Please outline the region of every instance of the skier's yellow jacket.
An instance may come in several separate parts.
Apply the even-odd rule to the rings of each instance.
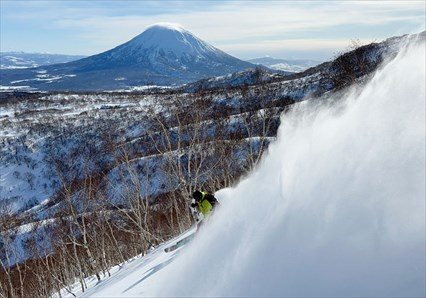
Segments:
[[[210,215],[213,209],[213,205],[212,205],[210,196],[215,200],[216,200],[213,196],[208,194],[205,192],[201,192],[203,196],[201,200],[198,202],[197,203],[199,212],[200,212],[203,214],[204,218],[208,218]]]

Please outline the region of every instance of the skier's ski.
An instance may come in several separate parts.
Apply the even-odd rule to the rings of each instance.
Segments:
[[[173,251],[177,249],[177,244],[175,244],[171,246],[164,249],[164,251],[168,253],[169,252]]]
[[[171,252],[183,246],[188,243],[195,237],[195,233],[192,234],[180,240],[175,244],[171,246],[164,249],[165,252]]]

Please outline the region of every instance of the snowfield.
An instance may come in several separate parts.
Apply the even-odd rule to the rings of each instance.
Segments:
[[[21,69],[35,67],[45,65],[68,62],[84,58],[84,56],[67,55],[40,53],[11,52],[0,52],[0,69]]]
[[[83,294],[77,293],[81,297],[355,297],[425,297],[425,133],[425,43],[420,46],[404,48],[397,58],[378,71],[369,83],[361,90],[349,90],[341,104],[329,105],[335,98],[320,102],[303,102],[282,121],[277,140],[269,147],[267,155],[257,169],[232,189],[223,189],[216,194],[222,205],[211,220],[188,246],[172,254],[164,253],[163,248],[175,241],[164,244],[144,257],[133,260]]]
[[[267,56],[260,58],[256,58],[247,60],[252,63],[266,66],[272,69],[290,72],[300,72],[312,67],[321,63],[320,61],[311,60],[307,59],[282,59]]]

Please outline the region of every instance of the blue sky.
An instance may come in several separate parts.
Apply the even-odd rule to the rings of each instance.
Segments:
[[[301,1],[297,2],[285,1],[119,1],[30,1],[0,0],[1,9],[0,44],[0,51],[17,51],[91,55],[107,50],[130,39],[143,31],[146,26],[158,22],[167,22],[178,23],[201,38],[229,53],[243,59],[253,58],[267,55],[283,58],[307,58],[324,60],[332,57],[336,52],[349,46],[351,40],[356,39],[363,43],[380,40],[391,36],[425,30],[425,1],[383,1],[379,2],[355,1]]]

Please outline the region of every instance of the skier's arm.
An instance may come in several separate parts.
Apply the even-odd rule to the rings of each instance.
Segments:
[[[217,206],[215,205],[220,205],[220,204],[214,196],[210,194],[207,194],[205,197],[209,202],[212,206],[214,208]]]

